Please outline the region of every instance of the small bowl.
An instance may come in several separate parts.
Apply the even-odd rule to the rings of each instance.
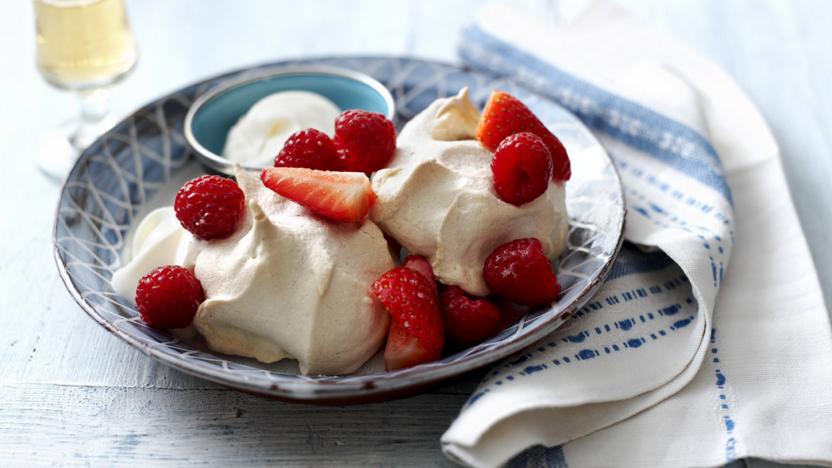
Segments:
[[[202,163],[211,169],[228,175],[232,174],[234,163],[221,155],[230,129],[257,101],[273,93],[284,91],[307,91],[319,94],[329,99],[341,109],[362,109],[382,114],[392,120],[395,114],[395,105],[393,97],[386,87],[369,75],[346,69],[325,66],[295,67],[291,66],[261,70],[254,75],[224,83],[199,97],[189,108],[184,124],[184,133],[187,141]],[[258,170],[262,168],[242,165],[245,169]]]

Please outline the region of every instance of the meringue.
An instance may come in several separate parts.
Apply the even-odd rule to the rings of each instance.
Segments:
[[[207,243],[196,259],[194,273],[202,283],[207,299],[199,307],[193,323],[212,349],[219,352],[249,357],[268,363],[290,358],[297,359],[301,373],[334,375],[353,373],[378,350],[387,334],[389,315],[380,304],[372,299],[370,289],[372,282],[395,265],[381,230],[369,219],[360,226],[331,223],[310,215],[305,209],[265,188],[258,178],[238,170],[236,179],[246,195],[249,212],[245,227],[233,238]]]
[[[155,267],[174,264],[193,269],[207,295],[199,308],[192,324],[213,351],[253,358],[266,363],[296,358],[301,373],[335,375],[353,373],[377,352],[388,333],[389,313],[371,297],[370,287],[374,280],[396,265],[380,228],[368,219],[361,225],[331,223],[312,215],[301,206],[268,190],[258,178],[237,168],[237,181],[246,196],[247,212],[241,227],[230,238],[206,242],[198,240],[180,226],[172,207],[159,208],[148,214],[137,227],[132,245],[132,258],[114,273],[111,283],[116,292],[133,301],[139,279]]]
[[[250,108],[229,131],[224,149],[223,156],[233,162],[245,165],[263,167],[270,165],[290,135],[301,130],[312,128],[322,131],[330,136],[334,135],[334,123],[341,111],[333,102],[321,95],[305,91],[285,91],[272,94],[260,100]]]
[[[515,239],[532,237],[539,239],[547,256],[555,259],[565,248],[568,230],[564,183],[550,182],[548,189],[537,199],[517,207],[499,199],[494,192],[490,165],[493,155],[474,138],[479,114],[469,100],[467,90],[463,89],[457,96],[437,100],[410,121],[399,134],[397,151],[389,167],[374,174],[371,185],[378,198],[370,214],[371,219],[412,253],[427,257],[437,277],[445,284],[458,286],[473,295],[482,296],[490,293],[481,273],[485,259],[497,246]]]

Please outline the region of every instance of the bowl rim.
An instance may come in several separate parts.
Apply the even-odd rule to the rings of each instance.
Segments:
[[[229,175],[233,175],[234,162],[205,148],[193,134],[192,126],[195,116],[205,104],[221,95],[250,84],[278,77],[313,75],[333,76],[353,80],[369,87],[381,96],[386,106],[385,116],[392,121],[395,117],[396,106],[394,98],[388,89],[380,82],[368,74],[340,67],[327,65],[299,65],[281,66],[277,65],[258,70],[249,75],[224,82],[216,86],[198,97],[191,105],[187,111],[183,126],[183,132],[188,145],[193,149],[201,163],[210,168]],[[243,169],[251,171],[260,171],[262,167],[239,164]]]

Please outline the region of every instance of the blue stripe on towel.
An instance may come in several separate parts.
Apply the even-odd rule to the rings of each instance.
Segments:
[[[575,114],[590,128],[602,132],[652,156],[666,164],[716,190],[733,206],[730,189],[725,179],[721,162],[713,146],[701,135],[691,128],[636,103],[613,94],[578,78],[507,43],[492,36],[476,26],[470,26],[464,30],[459,53],[463,61],[477,68],[483,68],[491,72],[516,79],[534,90],[555,100]]]

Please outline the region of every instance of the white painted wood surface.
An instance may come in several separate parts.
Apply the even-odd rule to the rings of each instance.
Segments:
[[[59,280],[52,260],[51,226],[58,187],[39,175],[31,159],[37,131],[55,124],[75,112],[73,99],[48,87],[35,72],[32,11],[28,1],[5,2],[0,13],[0,143],[3,165],[0,182],[0,467],[45,464],[103,465],[192,464],[444,466],[451,464],[440,454],[438,439],[476,383],[476,376],[413,398],[381,404],[344,408],[324,408],[275,402],[231,391],[160,366],[97,327],[71,300]],[[122,114],[158,95],[207,75],[257,62],[297,56],[336,54],[406,54],[452,61],[460,27],[468,23],[479,1],[386,2],[382,1],[270,2],[131,0],[127,3],[142,54],[137,72],[116,90],[115,106]],[[785,169],[819,270],[828,303],[832,295],[832,183],[832,87],[832,1],[701,1],[627,0],[627,4],[652,23],[671,32],[724,67],[743,86],[762,109],[783,148]]]

